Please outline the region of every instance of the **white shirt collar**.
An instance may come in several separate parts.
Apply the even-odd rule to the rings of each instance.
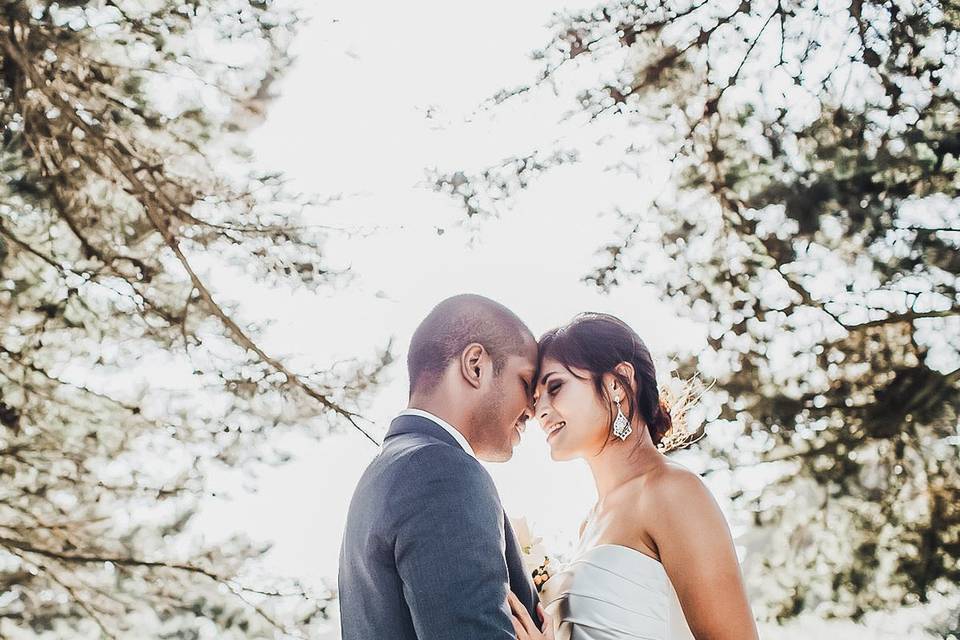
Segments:
[[[475,452],[463,434],[453,426],[435,415],[426,411],[412,408],[408,408],[397,415],[399,416],[410,415],[422,417],[432,421],[441,427],[451,435],[471,457],[477,458]]]

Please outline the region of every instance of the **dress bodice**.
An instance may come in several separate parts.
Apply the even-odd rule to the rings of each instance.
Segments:
[[[635,549],[616,544],[600,544],[582,552],[547,582],[542,595],[546,611],[555,620],[557,640],[694,640],[686,622],[676,593],[662,564],[655,559]]]

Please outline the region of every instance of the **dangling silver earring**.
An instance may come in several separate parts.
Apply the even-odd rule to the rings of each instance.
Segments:
[[[622,411],[620,398],[616,395],[615,400],[618,410],[618,414],[613,424],[613,434],[622,441],[626,439],[632,432],[632,428],[629,421]]]

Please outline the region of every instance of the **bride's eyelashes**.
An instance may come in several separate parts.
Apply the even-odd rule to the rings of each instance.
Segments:
[[[556,394],[562,385],[562,383],[554,383],[547,387],[547,392],[551,397],[556,395]]]

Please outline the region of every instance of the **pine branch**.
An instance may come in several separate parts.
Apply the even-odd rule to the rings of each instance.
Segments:
[[[0,46],[31,82],[33,88],[40,93],[77,127],[93,140],[102,140],[101,151],[111,164],[126,180],[129,187],[136,196],[151,223],[187,273],[194,287],[213,315],[219,319],[229,334],[238,345],[254,353],[264,362],[283,375],[288,382],[319,402],[324,407],[345,419],[371,442],[379,447],[379,442],[356,421],[361,416],[344,408],[305,383],[280,362],[268,354],[246,334],[215,300],[207,285],[198,275],[181,249],[179,240],[165,214],[177,215],[179,210],[166,212],[157,201],[159,190],[150,191],[137,174],[138,169],[132,166],[127,156],[118,152],[113,146],[123,143],[90,124],[78,115],[76,108],[55,91],[49,91],[47,82],[40,78],[9,31],[0,37]],[[85,156],[86,163],[94,168],[97,164]]]

